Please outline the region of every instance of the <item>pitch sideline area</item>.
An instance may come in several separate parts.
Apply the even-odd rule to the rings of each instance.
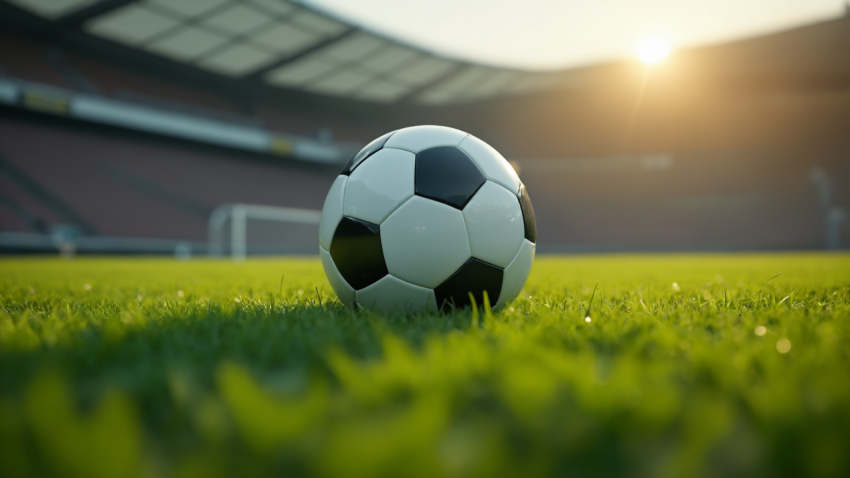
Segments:
[[[284,473],[313,476],[850,476],[850,305],[850,254],[787,253],[765,254],[538,256],[522,296],[502,312],[407,316],[347,310],[336,302],[317,258],[251,260],[245,263],[128,258],[0,259],[0,473],[4,476],[278,476]]]

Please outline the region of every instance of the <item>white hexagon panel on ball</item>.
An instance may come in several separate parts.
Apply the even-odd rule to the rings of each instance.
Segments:
[[[456,146],[469,135],[465,132],[452,128],[430,125],[421,125],[402,129],[395,132],[385,143],[385,147],[401,149],[416,153],[431,148],[445,146]]]
[[[429,199],[416,196],[409,200],[389,216],[381,226],[381,238],[388,271],[392,275],[411,283],[423,287],[434,288],[450,276],[471,257],[466,229],[461,211]]]
[[[343,205],[344,215],[363,220],[375,224],[381,224],[387,216],[408,199],[414,195],[414,179],[415,155],[407,151],[385,148],[376,152],[361,163],[350,175],[345,190]]]
[[[502,285],[501,294],[494,308],[499,309],[517,297],[526,282],[532,266],[535,254],[536,244],[524,239],[519,251],[509,266],[505,268]]]
[[[524,239],[524,227],[522,211],[517,197],[502,186],[493,182],[487,181],[475,194],[463,210],[464,217],[470,241],[470,247],[472,256],[478,259],[503,268],[507,267],[514,258]]]
[[[419,312],[425,310],[432,312],[437,312],[437,305],[433,290],[406,282],[391,275],[388,275],[373,284],[356,292],[356,303],[368,308],[375,308],[386,311],[403,312]]]

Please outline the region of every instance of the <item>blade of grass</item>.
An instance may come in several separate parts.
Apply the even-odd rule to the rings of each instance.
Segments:
[[[761,299],[761,295],[764,288],[770,281],[782,274],[782,272],[779,272],[767,280],[761,287],[758,292],[758,293],[756,301],[758,303]]]
[[[589,317],[590,312],[595,295],[596,292],[598,287],[598,281],[595,286],[590,300],[587,308],[583,317],[584,318]]]
[[[780,300],[776,305],[777,306],[781,305],[784,302],[788,299],[792,297],[798,289],[800,287],[797,287],[787,296]]]
[[[471,322],[473,328],[478,328],[479,324],[479,314],[476,301],[471,291],[468,293],[472,307],[472,313]]]

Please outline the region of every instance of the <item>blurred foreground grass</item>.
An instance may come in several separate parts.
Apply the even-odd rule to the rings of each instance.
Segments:
[[[279,259],[244,263],[134,259],[5,259],[0,262],[0,468],[1,476],[150,477],[303,475],[376,477],[381,476],[850,476],[850,255],[776,254],[538,257],[523,296],[501,313],[407,316],[345,310],[334,299],[317,259]],[[585,313],[596,283],[598,288],[587,318]]]

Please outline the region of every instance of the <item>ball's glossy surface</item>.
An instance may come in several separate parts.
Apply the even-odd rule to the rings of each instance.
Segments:
[[[455,129],[438,126],[416,126],[391,132],[373,141],[352,158],[332,185],[323,208],[319,237],[321,258],[326,275],[341,301],[350,306],[357,304],[386,311],[433,311],[467,307],[470,303],[469,292],[481,306],[485,290],[493,308],[499,308],[517,296],[525,283],[533,261],[536,244],[536,224],[528,193],[511,166],[497,151],[479,139]]]

